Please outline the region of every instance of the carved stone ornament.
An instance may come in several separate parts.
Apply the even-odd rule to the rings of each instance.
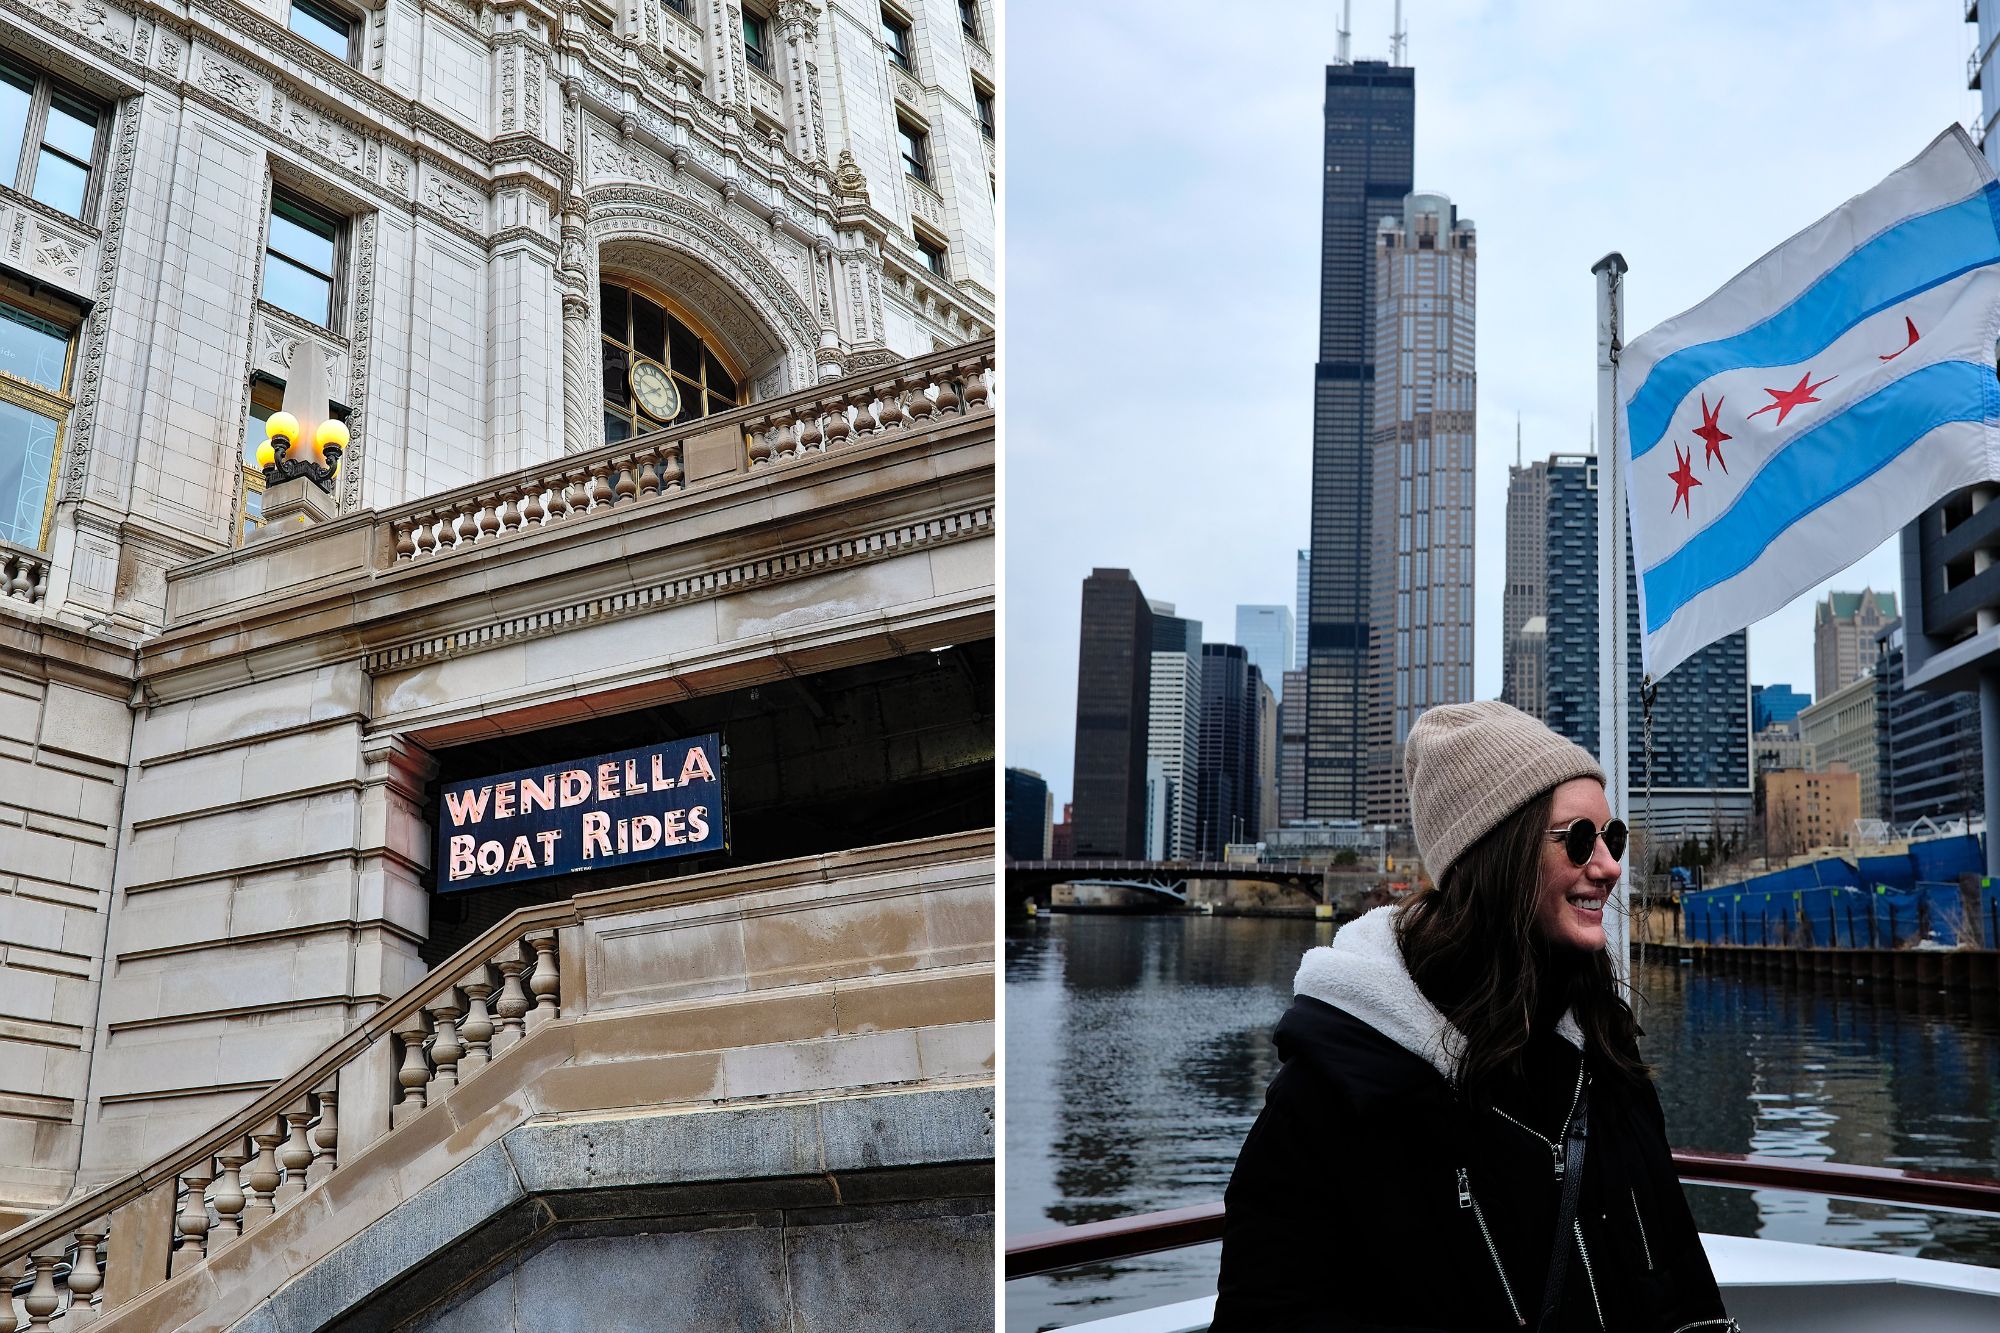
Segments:
[[[866,203],[870,200],[867,180],[850,149],[842,149],[837,160],[834,175],[835,188],[841,195]]]

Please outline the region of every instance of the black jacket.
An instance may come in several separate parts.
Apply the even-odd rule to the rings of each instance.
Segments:
[[[1720,1333],[1730,1325],[1672,1164],[1657,1094],[1604,1075],[1581,1050],[1581,1035],[1569,1020],[1530,1041],[1524,1077],[1495,1095],[1493,1109],[1474,1110],[1450,1082],[1457,1034],[1417,990],[1395,947],[1390,908],[1346,926],[1331,949],[1312,950],[1300,972],[1297,997],[1275,1032],[1282,1062],[1230,1182],[1214,1333],[1367,1333],[1371,1330],[1509,1330],[1535,1326],[1548,1272],[1560,1195],[1551,1145],[1560,1143],[1582,1079],[1588,1080],[1588,1146],[1577,1213],[1582,1243],[1568,1245],[1568,1274],[1556,1328],[1594,1333]]]

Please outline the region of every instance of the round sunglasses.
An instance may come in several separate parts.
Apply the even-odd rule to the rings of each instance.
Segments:
[[[1629,828],[1623,820],[1612,818],[1601,829],[1589,818],[1577,818],[1565,826],[1547,830],[1549,841],[1562,843],[1566,854],[1573,865],[1581,868],[1589,863],[1600,835],[1613,859],[1622,859],[1628,842]]]

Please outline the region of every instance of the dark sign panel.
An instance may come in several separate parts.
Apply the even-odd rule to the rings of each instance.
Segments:
[[[587,870],[726,849],[720,736],[711,734],[533,769],[448,784],[444,789],[439,821],[436,863],[438,892],[462,891]]]

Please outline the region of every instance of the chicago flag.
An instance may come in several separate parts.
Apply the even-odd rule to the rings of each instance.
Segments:
[[[2000,382],[1995,373],[1996,336],[2000,336],[2000,185],[1963,130],[1954,125],[1911,162],[1766,255],[1701,304],[1647,332],[1624,348],[1619,365],[1619,402],[1644,666],[1656,680],[1700,648],[1763,617],[1860,558],[1932,504],[1964,486],[2000,477]]]

